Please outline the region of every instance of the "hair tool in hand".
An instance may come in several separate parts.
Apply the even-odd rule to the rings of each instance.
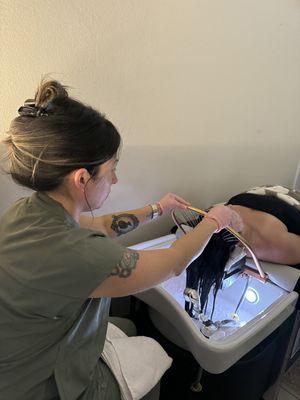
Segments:
[[[231,253],[238,242],[242,243],[243,247],[247,249],[252,258],[259,273],[247,267],[243,267],[242,273],[252,276],[266,283],[267,277],[260,265],[249,243],[237,232],[232,227],[228,227],[215,234],[214,234],[199,257],[192,262],[187,269],[186,280],[186,288],[184,292],[186,301],[185,308],[189,315],[194,318],[199,319],[200,315],[206,314],[209,291],[213,288],[214,301],[210,319],[211,320],[214,312],[216,295],[218,291],[222,286],[224,275],[224,269]],[[202,219],[206,215],[206,211],[190,206],[183,210],[173,210],[172,215],[174,221],[179,230],[184,234],[192,230]]]
[[[186,210],[178,209],[172,211],[172,216],[173,220],[177,226],[184,234],[188,233],[191,229],[195,227],[207,213],[207,212],[200,209],[192,206],[188,206]],[[248,251],[251,256],[256,267],[258,271],[257,275],[253,270],[253,273],[249,273],[249,275],[253,276],[262,281],[265,282],[267,281],[267,277],[260,264],[255,254],[250,245],[244,237],[239,233],[229,226],[224,229],[227,231],[227,235],[225,235],[224,240],[227,236],[227,241],[232,241],[234,236]]]

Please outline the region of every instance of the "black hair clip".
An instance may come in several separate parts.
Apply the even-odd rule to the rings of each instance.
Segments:
[[[35,106],[35,101],[31,99],[29,99],[24,102],[24,106],[21,106],[18,110],[19,115],[22,116],[40,117],[41,116],[48,116],[48,113],[47,113],[45,108]]]

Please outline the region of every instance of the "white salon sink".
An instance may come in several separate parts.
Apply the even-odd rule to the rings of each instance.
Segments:
[[[202,368],[211,373],[220,373],[226,370],[269,335],[289,317],[294,310],[298,296],[296,292],[285,290],[278,285],[278,274],[280,277],[282,271],[286,271],[291,267],[265,263],[261,263],[267,273],[269,268],[277,271],[277,284],[269,283],[262,283],[254,278],[250,278],[249,286],[252,296],[248,296],[250,300],[244,299],[238,310],[238,321],[232,326],[225,326],[208,338],[204,336],[199,327],[200,322],[192,318],[185,312],[183,292],[185,288],[185,272],[151,289],[136,295],[136,297],[146,303],[149,307],[150,318],[158,330],[171,341],[183,348],[191,352]],[[245,287],[245,277],[240,276],[230,287],[218,292],[213,320],[231,319]],[[132,249],[141,250],[164,248],[168,248],[176,238],[175,235],[166,235],[131,247]],[[212,296],[210,296],[208,311],[212,304]]]

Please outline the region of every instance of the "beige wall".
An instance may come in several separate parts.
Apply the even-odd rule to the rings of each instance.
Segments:
[[[204,207],[250,186],[267,183],[291,185],[300,153],[300,5],[298,0],[86,0],[34,0],[27,2],[16,0],[1,0],[1,48],[0,129],[4,132],[24,100],[32,95],[41,76],[47,73],[73,87],[72,94],[105,112],[121,131],[124,141],[124,148],[119,170],[119,182],[104,208],[104,212],[139,206],[157,199],[167,191],[177,192],[199,206]],[[1,213],[21,191],[2,176],[0,180]],[[141,236],[131,235],[129,242],[148,238],[165,232],[170,224],[169,219],[144,230]]]

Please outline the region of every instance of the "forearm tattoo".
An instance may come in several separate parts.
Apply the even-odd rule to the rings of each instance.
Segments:
[[[151,209],[151,212],[148,214],[146,214],[146,220],[152,220],[153,213]]]
[[[137,262],[139,258],[139,254],[138,253],[131,250],[126,250],[124,253],[122,258],[115,268],[112,270],[111,275],[116,276],[123,278],[129,277],[136,266]]]
[[[112,216],[112,220],[111,229],[117,233],[117,237],[123,234],[125,234],[135,229],[139,225],[139,221],[137,217],[133,214],[117,214],[119,215],[114,215]]]

